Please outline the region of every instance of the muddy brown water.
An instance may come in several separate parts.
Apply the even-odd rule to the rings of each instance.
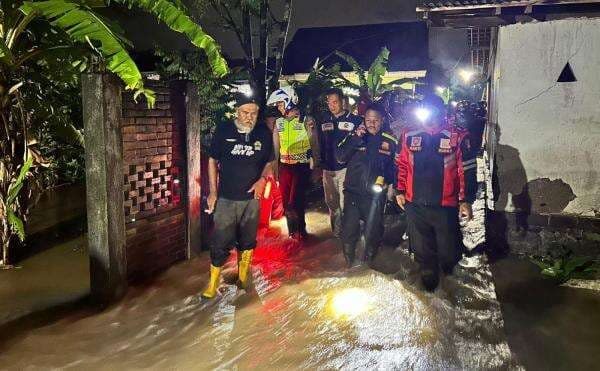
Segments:
[[[146,285],[131,288],[124,300],[101,313],[94,312],[85,305],[77,304],[28,316],[0,327],[0,368],[12,370],[32,369],[175,369],[179,370],[238,369],[278,370],[283,369],[419,369],[520,369],[524,363],[520,352],[528,334],[519,333],[519,315],[524,310],[515,301],[519,295],[511,285],[500,286],[497,291],[509,301],[501,304],[496,297],[496,288],[489,264],[481,257],[465,259],[452,276],[444,278],[439,288],[432,294],[423,292],[419,286],[415,266],[402,248],[382,250],[376,261],[375,270],[364,267],[345,269],[339,247],[328,236],[327,217],[323,212],[313,211],[308,216],[316,236],[303,245],[283,237],[277,225],[263,234],[255,255],[252,288],[246,292],[235,287],[235,255],[227,264],[219,297],[211,302],[198,298],[207,281],[208,260],[206,255],[177,265]],[[56,279],[56,290],[70,291],[65,301],[73,300],[88,289],[82,283],[77,289],[66,283],[86,282],[84,270],[58,280],[46,268],[41,279],[49,288]],[[82,265],[77,247],[71,246],[57,254],[54,264]],[[39,285],[29,293],[25,287],[20,292],[20,296],[40,295],[40,283],[31,276],[29,285]],[[503,266],[496,263],[492,268],[510,276],[514,265]],[[512,311],[509,325],[505,325],[502,313]],[[6,285],[0,284],[0,296],[6,298]],[[545,348],[530,346],[527,351],[543,352]],[[535,359],[525,358],[525,363],[544,365]]]

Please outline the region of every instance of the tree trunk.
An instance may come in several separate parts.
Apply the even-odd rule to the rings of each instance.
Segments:
[[[284,6],[285,6],[283,18],[283,22],[280,26],[279,30],[279,34],[277,40],[276,48],[274,53],[275,61],[275,67],[273,77],[271,78],[269,86],[271,92],[277,88],[282,71],[285,46],[287,39],[292,12],[293,0],[286,0]]]
[[[266,102],[266,97],[267,93],[266,88],[267,68],[269,55],[268,50],[268,36],[269,30],[268,30],[267,7],[267,0],[261,0],[259,16],[260,20],[259,35],[259,59],[257,65],[257,83],[260,87],[257,93],[257,97],[261,103]]]

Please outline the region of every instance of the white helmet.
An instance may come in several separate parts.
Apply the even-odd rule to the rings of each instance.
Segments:
[[[267,101],[267,106],[276,106],[278,102],[285,102],[285,109],[288,111],[296,107],[298,101],[298,97],[294,89],[290,86],[284,86],[274,91],[269,97]]]

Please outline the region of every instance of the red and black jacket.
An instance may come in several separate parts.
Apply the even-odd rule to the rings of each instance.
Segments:
[[[400,151],[397,159],[398,173],[397,190],[405,195],[407,201],[430,206],[456,207],[459,202],[474,202],[477,187],[476,176],[476,164],[475,151],[472,150],[468,132],[460,128],[445,125],[441,127],[428,130],[413,127],[405,130],[402,134],[400,141]]]

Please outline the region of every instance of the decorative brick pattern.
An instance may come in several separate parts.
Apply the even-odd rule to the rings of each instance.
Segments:
[[[185,241],[185,211],[181,208],[176,208],[171,211],[148,217],[127,225],[126,233],[127,249],[127,277],[133,281],[148,277],[156,272],[164,269],[175,263],[186,258]]]
[[[122,127],[123,143],[123,179],[124,211],[126,226],[127,266],[129,279],[142,278],[167,267],[176,261],[186,258],[186,229],[185,213],[182,203],[180,183],[185,156],[183,150],[181,132],[185,133],[185,116],[172,111],[182,105],[172,105],[172,100],[181,98],[176,86],[171,87],[168,82],[146,81],[146,85],[156,93],[156,105],[150,110],[143,99],[136,103],[130,92],[124,92],[123,97]]]

